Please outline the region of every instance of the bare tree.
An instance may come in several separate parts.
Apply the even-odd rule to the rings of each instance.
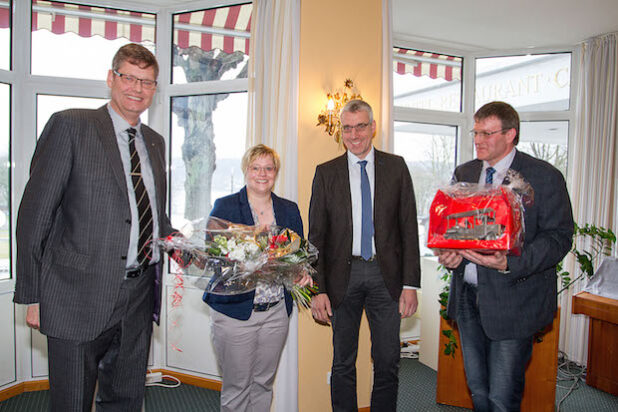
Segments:
[[[216,109],[219,102],[227,98],[230,94],[224,93],[190,96],[174,99],[172,110],[178,117],[178,123],[185,131],[184,142],[182,146],[182,157],[186,168],[185,191],[186,196],[184,215],[186,219],[192,220],[205,216],[211,207],[211,199],[212,177],[216,167],[216,153],[212,115]],[[245,54],[240,51],[226,53],[217,49],[206,51],[194,46],[184,49],[179,48],[174,44],[173,53],[174,66],[182,67],[188,82],[211,81],[221,79],[224,73],[235,68],[244,61]],[[247,77],[247,64],[235,77],[240,78]]]

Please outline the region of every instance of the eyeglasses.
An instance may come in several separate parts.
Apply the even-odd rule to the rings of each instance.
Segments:
[[[274,166],[258,167],[260,166],[250,166],[249,169],[249,171],[255,174],[257,174],[262,171],[268,174],[271,174],[275,172],[276,170]]]
[[[491,132],[481,131],[471,130],[469,131],[469,135],[474,138],[477,136],[479,136],[483,138],[488,138],[488,137],[497,133],[502,133],[505,131],[509,130],[509,128],[504,128],[499,130]]]
[[[371,123],[360,123],[353,126],[351,125],[343,125],[341,130],[345,133],[350,133],[354,128],[357,132],[361,132],[365,130],[370,124]]]
[[[145,79],[141,79],[131,75],[120,73],[113,69],[113,73],[118,76],[122,80],[124,84],[129,85],[135,85],[139,81],[144,89],[150,90],[155,88],[158,82],[154,80]]]

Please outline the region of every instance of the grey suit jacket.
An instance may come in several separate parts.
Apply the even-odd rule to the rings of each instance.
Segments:
[[[39,140],[31,163],[30,178],[24,192],[17,219],[17,272],[14,302],[26,304],[40,302],[40,332],[53,337],[83,341],[92,339],[102,332],[111,314],[124,278],[131,220],[125,176],[113,126],[107,106],[94,110],[76,109],[55,113],[49,120]],[[155,181],[160,232],[162,237],[173,231],[165,213],[166,180],[165,171],[165,147],[163,137],[143,124],[142,131],[148,151]],[[151,317],[153,308],[147,308]]]
[[[375,170],[374,221],[376,254],[386,286],[394,300],[398,300],[403,285],[420,287],[420,264],[416,207],[413,186],[409,171],[402,157],[375,150]],[[349,282],[352,253],[352,212],[347,153],[318,166],[314,175],[309,215],[309,240],[318,248],[319,254],[316,268],[318,273],[317,278],[320,292],[327,292],[332,305],[336,308],[343,300]]]
[[[557,306],[557,285],[556,266],[570,250],[574,228],[571,205],[565,182],[561,172],[548,163],[518,151],[510,168],[519,172],[534,189],[534,205],[525,208],[524,215],[525,226],[524,243],[521,256],[507,256],[509,274],[500,273],[496,270],[477,265],[478,275],[478,303],[481,322],[487,336],[494,340],[517,339],[530,336],[552,322]],[[465,259],[460,266],[453,271],[448,306],[448,314],[451,319],[456,319],[457,303],[462,291],[464,266],[468,263]],[[457,181],[477,183],[482,169],[482,161],[473,160],[456,168],[454,178]]]

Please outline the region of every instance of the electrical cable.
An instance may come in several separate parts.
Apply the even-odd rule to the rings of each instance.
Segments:
[[[175,388],[180,386],[181,385],[181,381],[177,378],[169,375],[162,375],[162,380],[161,382],[157,382],[146,384],[146,386],[156,386],[168,388]],[[167,379],[168,380],[175,381],[172,383],[167,383],[163,382]]]
[[[586,368],[583,366],[569,360],[567,356],[563,351],[559,351],[558,358],[558,368],[557,387],[563,389],[568,389],[567,393],[559,400],[556,408],[556,412],[560,412],[560,407],[564,400],[575,390],[581,387],[581,383],[584,382],[584,378],[586,373]],[[572,382],[571,385],[563,386],[559,384],[561,382]]]

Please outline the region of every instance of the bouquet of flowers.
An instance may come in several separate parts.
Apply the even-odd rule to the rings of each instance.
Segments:
[[[222,219],[212,217],[207,222],[206,229],[189,238],[179,235],[172,235],[158,241],[159,245],[166,250],[181,250],[185,256],[189,255],[192,263],[204,270],[202,276],[209,278],[206,290],[210,293],[226,295],[232,295],[249,292],[255,289],[258,283],[274,285],[284,285],[292,294],[299,305],[308,306],[314,289],[310,286],[300,287],[295,283],[305,275],[313,276],[315,270],[311,265],[317,258],[317,249],[309,242],[290,229],[277,226],[263,227],[234,224]]]

